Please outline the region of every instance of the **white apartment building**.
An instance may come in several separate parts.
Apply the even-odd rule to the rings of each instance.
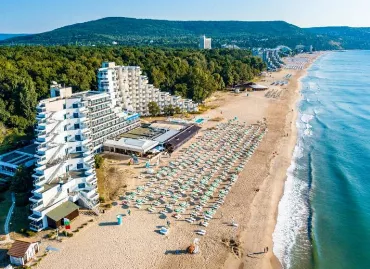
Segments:
[[[191,100],[182,98],[178,96],[173,96],[166,92],[162,92],[151,84],[148,83],[148,78],[142,75],[142,72],[139,66],[116,66],[114,62],[104,62],[98,72],[98,87],[99,91],[107,92],[111,97],[116,99],[116,104],[126,110],[138,113],[145,116],[149,115],[149,111],[148,106],[149,102],[156,102],[163,113],[165,107],[171,105],[174,107],[179,107],[182,111],[193,112],[198,110],[198,105]]]
[[[91,91],[72,94],[72,88],[65,88],[53,82],[51,89],[51,98],[40,101],[37,107],[37,126],[35,130],[37,134],[36,142],[37,146],[36,153],[36,167],[33,175],[35,188],[32,192],[34,196],[30,197],[32,214],[28,217],[31,221],[30,226],[31,230],[39,231],[49,226],[50,219],[47,214],[54,210],[53,216],[55,216],[55,209],[63,207],[69,201],[93,210],[98,214],[99,196],[97,190],[97,180],[95,171],[94,154],[101,151],[104,142],[136,127],[140,126],[138,113],[127,113],[117,106],[117,100],[108,93],[95,91]]]
[[[200,37],[200,41],[199,45],[200,49],[211,49],[211,40],[212,42],[211,38],[206,38],[206,36],[204,35]]]

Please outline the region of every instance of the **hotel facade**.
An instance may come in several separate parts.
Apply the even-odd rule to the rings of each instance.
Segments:
[[[116,99],[117,104],[121,106],[124,110],[132,111],[144,116],[150,115],[148,105],[151,102],[156,102],[162,114],[164,112],[164,108],[171,105],[174,107],[179,107],[182,111],[189,112],[193,112],[198,110],[198,105],[191,100],[171,95],[167,92],[162,92],[151,84],[148,83],[148,78],[142,75],[141,67],[137,66],[116,66],[114,62],[104,62],[98,72],[98,87],[99,91],[106,92],[114,98]]]
[[[28,217],[31,221],[30,230],[39,231],[48,227],[53,227],[58,220],[55,216],[66,217],[68,212],[71,203],[93,210],[98,214],[99,196],[97,190],[97,179],[95,171],[94,154],[102,151],[103,143],[108,139],[113,138],[140,125],[138,113],[128,113],[123,111],[116,96],[108,92],[91,91],[72,94],[72,89],[63,87],[54,82],[50,89],[51,98],[40,101],[37,107],[37,125],[35,129],[36,135],[36,163],[35,172],[32,176],[34,180],[34,186],[33,195],[30,199],[32,214]]]
[[[200,41],[199,45],[200,49],[209,49],[213,48],[211,46],[211,42],[212,42],[211,38],[208,38],[204,35],[200,37]]]

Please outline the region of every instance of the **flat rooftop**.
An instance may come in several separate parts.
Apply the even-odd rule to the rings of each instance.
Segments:
[[[153,139],[163,134],[164,132],[165,131],[151,129],[151,128],[142,127],[138,127],[120,135],[120,138],[124,138],[143,139]]]
[[[36,153],[36,149],[37,145],[33,144],[19,149],[14,150],[10,152],[0,155],[0,161],[11,164],[16,165],[21,165],[33,159],[35,159],[34,154]]]

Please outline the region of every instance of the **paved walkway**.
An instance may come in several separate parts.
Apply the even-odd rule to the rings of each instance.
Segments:
[[[13,193],[11,193],[12,204],[10,208],[9,209],[6,220],[4,226],[4,228],[6,239],[2,241],[0,241],[0,244],[4,244],[7,243],[12,242],[12,241],[9,234],[9,226],[12,215],[14,210],[15,204],[15,194]]]

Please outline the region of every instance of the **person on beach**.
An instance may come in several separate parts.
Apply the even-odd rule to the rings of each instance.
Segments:
[[[127,212],[130,217],[131,214],[131,210],[128,210]]]

